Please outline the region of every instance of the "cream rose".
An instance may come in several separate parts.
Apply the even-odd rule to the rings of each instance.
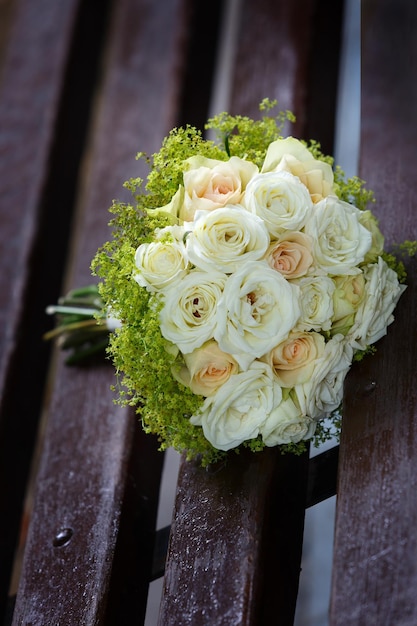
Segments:
[[[308,381],[293,388],[303,413],[314,419],[322,419],[328,416],[340,406],[343,398],[343,387],[345,378],[351,366],[353,355],[353,348],[345,339],[343,335],[339,334],[330,339],[326,344],[323,352],[316,362],[311,377]]]
[[[183,204],[184,194],[184,189],[182,185],[180,185],[177,191],[172,198],[168,204],[162,207],[157,208],[153,209],[147,209],[147,214],[151,217],[163,216],[168,218],[171,224],[178,224],[178,216],[181,208]]]
[[[303,227],[307,214],[312,208],[312,202],[307,189],[297,177],[287,171],[259,174],[251,179],[247,186],[243,203],[248,210],[262,218],[269,232],[273,238],[279,239],[285,230],[297,231]]]
[[[277,241],[271,243],[264,257],[270,266],[288,279],[293,279],[305,275],[313,263],[313,258],[311,254],[312,243],[310,237],[299,231],[295,231],[284,235]]]
[[[246,369],[252,360],[263,355],[269,350],[271,345],[277,345],[286,337],[297,322],[300,314],[298,300],[299,290],[276,271],[269,267],[265,261],[254,261],[246,264],[228,278],[221,298],[218,303],[217,316],[218,321],[214,337],[223,351],[233,355],[242,369]]]
[[[366,263],[371,263],[376,262],[378,256],[382,255],[384,247],[384,237],[379,228],[377,219],[370,210],[365,210],[360,212],[359,219],[360,223],[371,233],[372,239],[372,244],[370,249],[366,255],[364,261]]]
[[[333,275],[355,274],[360,272],[356,265],[362,263],[372,244],[372,235],[360,222],[360,210],[353,206],[336,198],[330,196],[315,205],[315,209],[311,212],[305,225],[305,231],[313,240],[313,254],[316,265],[326,274]]]
[[[239,373],[230,377],[226,383],[218,389],[214,396],[206,399],[200,413],[189,420],[195,425],[201,425],[205,436],[214,447],[221,450],[228,450],[238,446],[245,441],[256,438],[259,434],[261,427],[272,410],[280,404],[282,396],[281,388],[274,382],[271,370],[265,363],[254,361],[248,370]]]
[[[183,177],[185,190],[182,207],[179,212],[180,219],[187,221],[193,221],[196,210],[213,210],[229,204],[239,204],[248,182],[258,171],[258,167],[252,162],[241,159],[235,156],[224,162],[196,155],[185,161],[188,168]]]
[[[217,325],[217,308],[227,277],[223,274],[216,272],[207,273],[193,270],[182,279],[178,285],[174,284],[164,292],[163,307],[160,312],[160,326],[162,335],[177,346],[183,354],[190,353],[212,337]]]
[[[397,275],[380,256],[377,263],[364,267],[365,289],[364,296],[357,310],[354,323],[346,336],[355,348],[362,350],[377,341],[386,334],[388,325],[392,323],[394,319],[393,312],[401,295],[407,287],[399,283]]]
[[[333,308],[333,294],[335,289],[335,285],[332,279],[326,276],[307,276],[295,281],[301,291],[300,300],[301,315],[296,328],[300,330],[308,331],[312,330],[317,331],[326,331],[330,330],[334,313]]]
[[[325,346],[325,342],[324,338],[321,334],[314,332],[291,332],[288,338],[276,346],[265,355],[262,358],[271,368],[277,381],[282,387],[289,388],[308,381],[313,372],[316,361],[323,354]]]
[[[223,385],[232,375],[238,373],[238,364],[232,356],[221,351],[214,340],[210,340],[192,352],[184,355],[184,359],[185,365],[178,370],[173,370],[174,377],[180,382],[191,389],[194,394],[201,395],[207,397],[213,395],[219,387]]]
[[[186,247],[188,258],[196,267],[210,272],[214,269],[227,273],[232,273],[244,262],[260,259],[265,253],[270,241],[267,229],[260,218],[248,212],[242,207],[237,206],[231,207],[227,206],[210,212],[205,211],[197,212],[191,230],[186,239]]]
[[[317,425],[316,421],[303,415],[297,403],[289,395],[272,411],[263,425],[261,426],[260,433],[266,446],[274,446],[298,442],[309,439],[313,436]]]
[[[168,227],[160,230],[157,234],[159,240],[154,242],[141,244],[137,249],[135,255],[135,264],[137,271],[133,276],[136,281],[140,285],[147,288],[150,292],[163,290],[183,277],[188,270],[188,263],[185,246],[182,240],[183,230],[179,227]]]
[[[332,334],[342,333],[345,336],[353,324],[355,319],[356,312],[361,302],[365,296],[365,279],[362,272],[353,276],[339,276],[334,278],[335,289],[333,295],[333,308],[334,310],[331,330]]]
[[[329,164],[314,158],[309,150],[298,140],[292,137],[288,137],[271,143],[267,151],[264,163],[262,168],[262,172],[278,171],[285,170],[298,177],[300,180],[308,189],[313,203],[317,203],[325,197],[334,194],[334,177],[332,169]]]

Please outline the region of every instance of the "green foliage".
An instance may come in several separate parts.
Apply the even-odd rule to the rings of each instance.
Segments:
[[[346,179],[344,172],[340,166],[336,165],[334,169],[334,177],[336,188],[339,198],[354,205],[361,210],[365,210],[369,204],[375,202],[374,194],[373,191],[365,188],[366,182],[356,176]]]
[[[372,345],[370,345],[364,350],[359,350],[354,353],[353,360],[355,362],[359,362],[363,360],[366,356],[375,354],[377,350],[376,346]]]
[[[393,246],[393,253],[384,252],[383,257],[387,263],[397,274],[401,283],[406,283],[407,273],[405,267],[406,260],[416,256],[417,252],[417,241],[407,240]]]
[[[205,126],[206,130],[213,130],[224,151],[224,160],[234,155],[249,160],[261,168],[268,145],[272,142],[282,137],[282,129],[286,121],[295,122],[295,116],[289,111],[280,111],[273,117],[266,115],[257,121],[245,116],[232,116],[225,112],[211,118]],[[260,111],[268,112],[277,106],[277,100],[264,99],[260,105]]]
[[[404,263],[400,258],[391,253],[383,252],[381,256],[385,261],[389,267],[397,273],[399,282],[403,284],[406,282],[407,274]]]
[[[415,241],[405,240],[405,241],[398,245],[398,252],[404,256],[413,257],[417,254],[417,241]]]

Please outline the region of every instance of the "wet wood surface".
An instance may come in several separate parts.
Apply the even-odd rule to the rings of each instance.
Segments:
[[[395,321],[388,329],[388,335],[377,344],[377,354],[356,366],[348,377],[340,454],[335,552],[331,610],[331,625],[366,626],[370,624],[417,624],[417,604],[415,592],[417,581],[417,472],[417,403],[416,383],[417,367],[417,303],[416,260],[407,260],[408,286],[395,313]],[[417,4],[401,0],[397,4],[384,0],[380,2],[362,1],[362,92],[360,174],[376,195],[375,213],[378,217],[388,245],[417,237],[417,208],[414,179],[417,160],[417,128],[414,120],[417,103]]]
[[[109,237],[107,209],[114,197],[129,199],[121,184],[129,177],[145,174],[133,157],[139,149],[152,153],[176,123],[199,124],[207,118],[222,2],[213,2],[209,16],[202,5],[184,0],[109,0],[100,4],[69,0],[63,2],[18,0],[10,16],[10,40],[5,57],[0,104],[0,165],[2,248],[0,327],[0,472],[2,532],[0,536],[0,622],[5,610],[7,590],[36,433],[39,427],[39,451],[35,448],[36,489],[24,524],[29,522],[13,624],[143,624],[152,555],[159,482],[163,460],[152,437],[142,435],[134,414],[113,404],[114,371],[109,363],[97,362],[81,368],[68,368],[61,353],[46,347],[40,339],[46,324],[43,309],[67,289],[91,283],[90,262],[98,246]],[[409,283],[387,337],[380,341],[376,356],[353,368],[347,382],[344,424],[339,458],[338,499],[330,623],[334,626],[417,623],[416,488],[416,262],[408,259]],[[187,624],[292,625],[295,608],[302,546],[304,507],[333,492],[333,478],[318,486],[313,477],[327,471],[326,458],[309,470],[307,457],[283,457],[273,449],[261,454],[232,456],[227,466],[203,470],[193,463],[181,463],[160,617],[161,626]],[[297,113],[294,135],[318,139],[329,153],[332,149],[341,10],[342,4],[307,0],[296,3],[242,0],[236,26],[238,33],[230,85],[230,112],[256,116],[260,99],[277,97],[280,105]],[[416,204],[413,186],[417,140],[414,118],[417,104],[416,7],[411,0],[362,1],[363,48],[361,174],[378,199],[375,209],[388,243],[416,237]],[[206,19],[211,37],[197,28]],[[334,469],[338,453],[328,454]]]
[[[61,96],[70,55],[71,44],[80,2],[72,0],[64,0],[59,6],[42,1],[35,8],[32,3],[5,2],[2,6],[0,85],[0,222],[1,226],[0,319],[0,488],[2,496],[0,502],[0,621],[6,610],[8,585],[20,528],[24,497],[41,406],[49,352],[41,338],[46,329],[44,309],[48,298],[57,298],[61,271],[63,266],[62,231],[67,225],[67,206],[61,206],[59,221],[57,210],[47,218],[45,203],[45,191],[50,181],[50,168],[55,142],[55,132],[61,112]],[[55,51],[53,55],[47,53],[50,47]]]
[[[294,618],[300,569],[308,475],[308,454],[298,457],[285,457],[275,450],[268,450],[258,455],[231,456],[226,466],[219,471],[208,473],[185,461],[181,465],[170,543],[168,552],[159,624],[165,626],[184,624],[252,625],[259,624],[292,625]],[[278,99],[281,109],[290,109],[297,115],[297,124],[290,130],[295,136],[308,137],[312,129],[308,124],[310,102],[318,97],[311,60],[317,51],[318,28],[329,29],[326,21],[318,25],[319,6],[307,0],[296,5],[288,3],[254,2],[247,0],[242,5],[239,20],[231,94],[231,112],[257,117],[259,102],[266,96]],[[329,142],[332,138],[332,118],[327,117],[315,129],[317,139]],[[337,83],[337,72],[329,81],[321,96],[334,102]],[[261,44],[255,55],[253,45],[255,40]]]
[[[143,621],[150,572],[159,483],[163,460],[154,439],[140,434],[138,422],[132,412],[114,405],[114,370],[108,362],[76,368],[66,367],[63,353],[55,353],[44,408],[46,415],[42,449],[14,616],[12,624],[132,624],[132,618]],[[179,108],[182,60],[186,50],[186,12],[184,3],[175,0],[162,4],[125,0],[98,6],[85,3],[82,8],[87,14],[72,16],[82,21],[76,33],[67,32],[76,76],[82,73],[90,55],[100,53],[95,71],[89,78],[95,82],[89,111],[82,114],[87,123],[83,148],[76,165],[80,168],[72,190],[65,187],[50,191],[58,213],[63,194],[73,193],[73,207],[69,229],[72,237],[62,290],[91,284],[90,263],[97,248],[110,237],[108,209],[114,197],[128,198],[122,185],[129,177],[140,175],[135,157],[139,149],[152,153],[159,147],[162,138],[176,122]],[[43,74],[31,97],[37,101],[51,82],[58,91],[56,98],[62,97],[77,107],[86,95],[77,82],[61,84],[66,73],[62,67],[56,69],[56,80],[40,62],[24,55],[22,71],[30,74],[40,66]],[[47,16],[56,29],[57,43],[70,28],[70,15],[77,13],[76,2],[67,2],[55,11],[52,3],[46,1],[35,22],[30,22],[32,12],[24,5],[21,28],[31,29]],[[55,140],[60,141],[62,167],[71,167],[71,129],[66,126]],[[37,168],[42,144],[28,146],[25,135],[13,139],[28,152],[26,164]],[[54,40],[44,40],[45,54],[55,66],[58,48]],[[34,196],[19,186],[22,200],[16,197],[15,207],[22,210]],[[101,24],[104,45],[92,37],[103,11],[107,11],[107,20]],[[35,212],[27,210],[27,220],[36,220]],[[37,120],[19,113],[36,127]]]

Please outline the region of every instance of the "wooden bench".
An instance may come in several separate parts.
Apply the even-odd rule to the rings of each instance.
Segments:
[[[381,340],[376,356],[354,367],[347,380],[341,445],[314,458],[282,456],[274,448],[258,455],[237,456],[226,469],[208,472],[182,460],[168,548],[166,530],[155,532],[163,456],[153,438],[142,433],[133,412],[113,405],[113,367],[101,360],[78,367],[65,366],[65,354],[41,340],[52,322],[43,311],[67,289],[91,283],[90,262],[97,248],[109,237],[107,209],[113,198],[129,198],[121,183],[142,173],[134,157],[138,149],[153,153],[172,126],[187,123],[201,127],[216,99],[217,69],[232,70],[222,76],[228,87],[228,111],[256,117],[261,98],[275,98],[298,116],[293,135],[320,140],[325,152],[333,152],[343,2],[300,0],[296,3],[255,0],[203,3],[180,0],[105,0],[99,3],[79,0],[7,0],[1,36],[0,161],[1,250],[0,415],[0,623],[37,626],[143,624],[150,580],[165,575],[159,625],[292,625],[298,592],[305,508],[337,492],[332,589],[329,613],[330,626],[413,625],[417,623],[416,391],[416,262],[408,261],[409,285],[387,337]],[[417,157],[417,43],[417,5],[411,0],[363,0],[360,175],[376,193],[378,215],[388,243],[417,238],[414,180]],[[236,38],[233,56],[218,56],[224,19],[230,11],[233,18],[225,39]]]

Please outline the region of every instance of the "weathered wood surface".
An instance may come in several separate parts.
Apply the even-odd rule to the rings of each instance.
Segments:
[[[293,624],[299,579],[308,474],[308,456],[288,458],[273,449],[259,455],[231,456],[226,467],[210,474],[185,461],[181,465],[171,536],[167,559],[159,623],[163,626],[194,624],[239,625],[261,624],[288,625]],[[310,63],[316,51],[320,28],[327,32],[329,24],[318,20],[319,7],[308,0],[296,4],[246,0],[241,6],[229,108],[231,112],[257,117],[259,102],[266,96],[278,99],[281,108],[295,111],[298,121],[291,131],[294,135],[308,138],[311,130],[308,124],[310,102],[318,97],[314,66]],[[320,93],[323,99],[334,103],[338,75],[329,73],[326,88]],[[314,128],[323,135],[323,144],[332,140],[333,118],[329,116]],[[328,57],[334,65],[337,46]],[[337,20],[333,25],[333,31],[339,33]],[[321,140],[320,133],[314,137]]]
[[[1,225],[0,320],[0,517],[0,621],[5,612],[8,585],[22,512],[25,489],[42,400],[49,350],[42,340],[42,334],[46,329],[44,310],[48,299],[59,296],[60,271],[64,258],[64,240],[63,233],[68,223],[68,207],[66,202],[50,213],[46,201],[46,189],[51,183],[51,163],[56,155],[55,132],[62,114],[61,99],[70,56],[71,44],[80,1],[64,0],[60,5],[42,0],[35,5],[30,2],[5,3],[2,12],[2,37],[0,74],[1,86],[0,109],[0,221]]]
[[[225,466],[207,471],[193,463],[185,462],[181,465],[164,582],[164,592],[158,624],[165,625],[217,624],[221,626],[232,624],[291,624],[297,595],[305,506],[308,454],[301,457],[283,456],[276,450],[272,449],[260,454],[243,454],[231,459]]]
[[[142,173],[134,159],[137,150],[154,151],[171,126],[185,122],[200,124],[206,118],[215,45],[202,38],[201,21],[209,19],[215,34],[221,2],[214,2],[208,18],[202,5],[182,0],[109,0],[98,7],[82,1],[17,0],[0,104],[0,167],[2,238],[0,380],[0,470],[2,534],[0,538],[1,592],[7,587],[34,438],[44,396],[45,436],[13,624],[142,624],[151,560],[159,478],[163,458],[152,438],[143,436],[132,413],[114,406],[110,385],[115,375],[109,363],[74,369],[64,366],[62,354],[55,353],[47,388],[43,387],[49,349],[40,343],[45,307],[65,289],[90,283],[89,263],[97,247],[109,237],[107,209],[113,197],[123,197],[122,181]],[[417,608],[414,591],[417,582],[415,470],[416,356],[416,262],[408,261],[409,284],[387,338],[380,342],[377,355],[354,368],[348,380],[339,474],[334,571],[330,621],[332,625],[416,624]],[[305,504],[310,505],[333,490],[331,479],[321,492],[308,475],[307,458],[286,458],[269,449],[262,455],[232,457],[229,466],[206,471],[184,461],[181,466],[160,618],[160,624],[292,624],[297,591]],[[341,4],[306,0],[296,3],[242,0],[229,110],[255,116],[262,97],[276,97],[282,107],[293,109],[299,118],[293,134],[320,139],[326,152],[332,150]],[[364,2],[361,175],[378,196],[377,212],[390,242],[417,237],[413,183],[417,142],[414,114],[417,105],[416,56],[417,9],[411,0]],[[68,251],[70,260],[61,282]]]
[[[417,304],[416,263],[414,259],[407,262],[409,286],[402,298],[387,336],[378,345],[377,354],[354,368],[347,381],[344,423],[341,442],[331,619],[332,626],[367,626],[371,624],[411,626],[417,623],[417,603],[415,591],[417,584],[417,446],[417,358]],[[362,4],[362,92],[360,174],[375,192],[377,201],[375,209],[388,243],[417,238],[417,208],[415,188],[415,170],[417,162],[417,129],[415,118],[417,107],[417,4],[411,0],[373,2],[364,0]]]
[[[47,422],[34,502],[13,624],[65,624],[139,623],[143,620],[151,561],[159,477],[163,460],[153,438],[140,436],[138,423],[131,412],[114,406],[110,386],[114,381],[114,370],[108,363],[82,369],[64,366],[62,354],[56,354],[46,401]],[[69,263],[62,290],[91,283],[90,262],[98,246],[108,239],[108,208],[113,197],[123,198],[122,182],[141,173],[134,156],[139,149],[151,152],[159,148],[161,139],[176,122],[180,106],[183,59],[186,53],[188,13],[184,2],[173,0],[162,3],[132,0],[119,0],[111,5],[91,4],[90,21],[83,23],[87,31],[75,70],[82,73],[84,60],[94,51],[89,45],[89,28],[94,30],[99,13],[107,8],[109,14],[106,44],[100,58],[101,72],[94,99],[94,108],[77,189]],[[40,20],[48,16],[53,25],[55,13],[61,14],[61,22],[70,21],[61,4],[45,1],[43,10],[36,9]],[[56,53],[52,40],[51,47],[45,42],[45,54],[52,58]],[[123,505],[130,508],[120,526]],[[67,142],[60,146],[65,153],[71,138],[64,135]],[[61,195],[53,197],[58,212]],[[23,1],[26,20],[31,14]],[[77,51],[81,41],[73,40],[72,44]],[[28,190],[21,189],[24,203]],[[34,159],[37,152],[34,146],[30,156]],[[82,90],[75,95],[83,98]]]

